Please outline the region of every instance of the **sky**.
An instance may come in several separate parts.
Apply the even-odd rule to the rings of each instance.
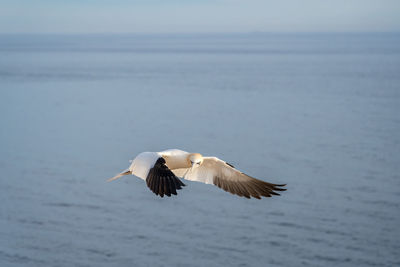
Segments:
[[[235,32],[395,32],[400,31],[400,0],[394,0],[179,0],[31,0],[0,0],[0,33],[162,33]]]

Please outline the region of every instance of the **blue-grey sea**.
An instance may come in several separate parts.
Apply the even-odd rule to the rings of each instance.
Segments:
[[[211,34],[41,35],[0,35],[0,266],[327,266],[400,266],[400,33],[295,34],[250,33],[246,34]],[[161,151],[170,147],[222,158],[247,174],[274,183],[287,183],[287,191],[280,196],[260,200],[240,198],[211,185],[185,181],[187,186],[175,196],[161,198],[153,194],[142,180],[130,175],[108,184],[106,180],[129,166],[129,160],[142,151]]]

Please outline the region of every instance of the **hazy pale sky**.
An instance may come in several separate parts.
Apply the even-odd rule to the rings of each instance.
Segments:
[[[400,31],[400,0],[180,0],[38,0],[0,0],[0,33],[98,33],[142,33],[195,32],[251,32],[255,31],[270,32],[292,32],[371,31],[375,32]]]

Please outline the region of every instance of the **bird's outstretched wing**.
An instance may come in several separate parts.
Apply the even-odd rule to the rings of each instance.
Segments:
[[[284,191],[287,189],[281,188],[286,184],[272,184],[249,176],[236,169],[231,165],[215,157],[204,157],[201,165],[190,170],[188,170],[184,178],[188,180],[202,182],[208,184],[213,184],[230,193],[249,198],[253,197],[259,199],[263,196],[266,197],[271,197],[271,195],[278,195],[280,194],[274,191]],[[178,176],[183,176],[184,172],[183,168],[173,172]]]
[[[160,157],[153,166],[150,170],[146,179],[147,186],[157,195],[163,196],[166,195],[170,197],[172,194],[177,195],[176,189],[178,190],[185,186],[165,164],[164,158]]]

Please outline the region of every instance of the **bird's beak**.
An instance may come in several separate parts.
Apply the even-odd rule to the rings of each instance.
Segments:
[[[183,176],[184,179],[186,179],[186,177],[192,170],[195,164],[196,163],[192,163],[192,166],[189,168],[188,168],[186,172]]]

